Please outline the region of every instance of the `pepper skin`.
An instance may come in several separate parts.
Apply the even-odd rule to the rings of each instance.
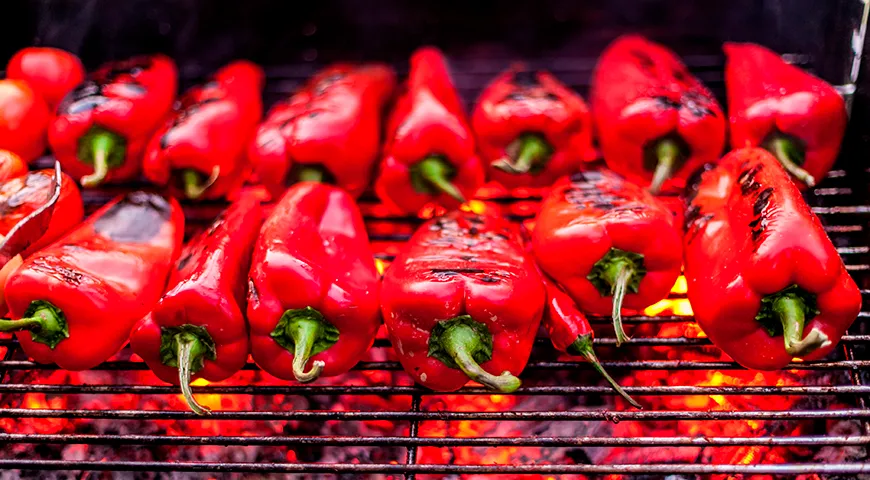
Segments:
[[[861,295],[821,224],[801,196],[797,187],[771,154],[759,147],[735,150],[723,158],[717,168],[704,173],[687,210],[684,242],[685,266],[688,294],[697,322],[714,343],[737,362],[750,369],[771,370],[783,368],[795,357],[811,360],[821,359],[831,351],[861,310]]]
[[[57,109],[57,115],[49,129],[49,143],[64,170],[84,186],[93,187],[105,182],[119,183],[135,179],[139,174],[144,151],[153,134],[166,118],[175,97],[177,81],[176,67],[170,59],[162,55],[135,57],[127,61],[109,63],[103,66],[66,96]]]
[[[190,409],[200,415],[209,411],[196,402],[190,390],[190,380],[202,377],[213,382],[224,380],[239,371],[246,363],[249,351],[247,325],[243,315],[247,274],[252,252],[262,221],[262,209],[258,200],[252,196],[243,196],[219,216],[212,225],[188,243],[170,276],[169,288],[151,312],[139,324],[131,336],[131,345],[135,353],[142,357],[155,374],[164,381],[180,385]]]
[[[263,370],[281,379],[309,382],[321,376],[332,376],[345,373],[356,364],[371,346],[380,323],[378,312],[379,278],[361,214],[351,196],[339,187],[303,181],[289,188],[263,226],[254,251],[249,279],[247,316],[249,323],[253,359]]]
[[[44,99],[50,111],[53,113],[64,97],[85,79],[85,70],[77,56],[64,50],[48,47],[28,47],[17,52],[9,61],[6,68],[6,78],[27,81],[35,92]]]
[[[28,170],[28,166],[21,157],[13,152],[6,150],[0,150],[0,183],[26,174]]]
[[[43,154],[46,148],[46,131],[51,120],[51,115],[45,102],[25,81],[7,79],[0,81],[0,149],[12,151],[29,163]]]
[[[274,106],[257,132],[255,140],[251,144],[249,154],[259,181],[263,183],[277,200],[289,184],[306,180],[328,181],[348,191],[354,198],[359,197],[368,186],[372,170],[379,154],[383,112],[396,85],[395,72],[386,65],[372,63],[363,65],[337,64],[320,71],[289,99]]]
[[[582,98],[547,72],[526,70],[522,65],[500,74],[482,93],[472,116],[472,124],[482,157],[488,166],[488,175],[508,188],[549,186],[561,176],[579,171],[583,163],[597,159],[597,151],[592,145],[592,119],[588,108]]]
[[[436,202],[446,207],[458,206],[474,193],[484,180],[484,170],[476,151],[475,142],[460,100],[450,77],[445,59],[440,51],[431,47],[424,47],[413,53],[408,79],[388,119],[383,159],[375,185],[376,194],[392,210],[403,213],[416,213],[428,203]]]
[[[392,343],[404,368],[418,383],[437,391],[455,391],[472,379],[491,389],[511,393],[521,385],[517,376],[526,365],[543,312],[546,295],[540,274],[530,256],[526,254],[516,228],[503,218],[490,213],[483,215],[454,210],[444,216],[432,219],[420,227],[384,275],[382,290],[382,314]]]
[[[798,181],[801,188],[811,187],[826,175],[837,157],[847,124],[847,113],[844,100],[831,85],[795,66],[789,65],[776,53],[758,45],[743,43],[726,43],[724,49],[727,58],[725,74],[730,121],[732,148],[763,147],[773,153],[787,171]]]
[[[5,293],[12,320],[0,320],[0,331],[15,331],[23,350],[38,363],[54,363],[66,370],[78,371],[92,368],[111,357],[125,345],[136,322],[149,312],[164,290],[169,272],[180,251],[182,241],[184,218],[180,207],[175,200],[144,192],[134,192],[116,198],[59,241],[29,257],[7,280]]]
[[[262,114],[261,94],[264,82],[264,73],[260,67],[248,61],[237,61],[226,66],[217,72],[208,83],[192,88],[185,93],[165,124],[153,136],[147,148],[143,162],[143,173],[148,180],[159,185],[171,184],[175,190],[190,199],[218,199],[239,188],[248,176],[247,149]]]
[[[600,315],[611,313],[619,346],[626,338],[620,318],[622,307],[639,311],[666,297],[679,275],[681,267],[680,234],[670,211],[649,193],[609,171],[603,170],[575,174],[556,183],[540,208],[533,234],[533,251],[542,270],[564,288],[584,312]]]
[[[683,190],[688,178],[703,164],[717,160],[725,144],[726,121],[721,109],[707,88],[696,78],[690,74],[684,64],[670,51],[637,35],[626,35],[615,40],[601,56],[593,74],[590,98],[596,128],[603,155],[608,167],[632,182],[649,186],[651,192]]]

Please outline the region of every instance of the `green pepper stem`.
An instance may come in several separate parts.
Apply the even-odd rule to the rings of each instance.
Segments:
[[[792,155],[798,148],[794,141],[782,135],[778,135],[771,140],[771,144],[772,152],[777,159],[786,171],[809,187],[814,187],[817,181],[807,171],[800,167],[798,162],[795,162]]]
[[[492,374],[484,370],[473,358],[473,352],[480,348],[482,340],[479,333],[466,324],[458,323],[448,328],[441,336],[441,342],[446,352],[469,378],[478,382],[491,389],[505,393],[513,392],[521,386],[521,380],[507,371],[498,376]]]
[[[46,323],[46,320],[41,316],[39,317],[33,317],[23,318],[16,320],[0,319],[0,332],[14,332],[26,330],[41,330]]]
[[[46,302],[34,301],[25,313],[26,317],[16,320],[0,319],[0,332],[30,331],[32,339],[37,342],[42,343],[54,349],[58,343],[69,336],[67,325],[62,313],[52,305]]]
[[[550,153],[552,149],[545,139],[539,135],[533,134],[523,134],[516,140],[519,144],[518,153],[514,159],[507,158],[498,161],[493,164],[494,167],[505,172],[515,174],[522,174],[527,173],[539,165],[545,163],[549,158]]]
[[[102,131],[94,134],[91,140],[91,148],[94,173],[81,177],[81,184],[86,187],[95,187],[102,183],[105,179],[109,170],[109,158],[118,143],[117,139],[117,135],[107,131]]]
[[[672,140],[666,139],[658,142],[656,149],[657,165],[649,189],[652,194],[658,194],[665,181],[672,175],[675,166],[680,155],[680,149],[678,144]]]
[[[567,352],[572,355],[582,356],[606,380],[615,391],[635,408],[642,409],[642,406],[631,397],[606,371],[601,364],[594,351],[592,338],[591,334],[579,335],[576,340],[568,347]]]
[[[830,343],[829,337],[816,328],[812,329],[804,338],[803,332],[805,325],[805,316],[806,308],[803,300],[797,297],[784,295],[778,298],[771,307],[782,323],[784,340],[786,352],[793,357],[802,357]]]
[[[324,173],[322,169],[311,167],[303,167],[298,170],[297,177],[298,181],[305,182],[315,182],[320,183],[324,182]]]
[[[606,266],[602,274],[604,281],[611,286],[611,293],[613,297],[612,312],[612,317],[616,338],[616,346],[619,346],[630,338],[625,332],[623,327],[621,313],[622,306],[628,285],[635,273],[635,267],[633,262],[628,259],[622,258],[617,258]]]
[[[195,200],[201,197],[210,186],[216,181],[220,174],[220,166],[214,166],[210,175],[205,181],[200,182],[200,173],[194,169],[185,169],[183,172],[183,179],[185,195],[188,199]]]
[[[466,199],[459,189],[448,179],[449,173],[451,168],[447,161],[437,156],[430,156],[418,163],[416,166],[419,173],[422,178],[439,191],[448,195],[461,203],[465,203]]]
[[[211,413],[210,409],[202,406],[196,401],[192,393],[190,384],[193,367],[194,364],[200,362],[202,357],[207,353],[207,348],[201,340],[194,334],[185,332],[176,335],[175,340],[177,347],[177,360],[179,376],[179,382],[181,390],[187,404],[192,411],[199,415],[203,415]]]
[[[311,356],[315,342],[320,338],[323,333],[323,323],[313,318],[296,317],[292,325],[288,326],[286,331],[291,337],[294,343],[294,356],[292,366],[294,375],[299,382],[306,383],[313,381],[319,377],[323,370],[325,363],[319,359],[312,362],[312,367],[309,371],[305,371],[306,365]]]

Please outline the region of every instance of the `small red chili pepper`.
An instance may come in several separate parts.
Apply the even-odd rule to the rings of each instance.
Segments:
[[[135,353],[142,357],[155,374],[164,381],[181,385],[181,390],[191,410],[199,414],[206,414],[209,410],[197,404],[190,389],[190,380],[202,377],[214,382],[224,380],[240,370],[246,363],[249,351],[248,333],[244,313],[246,280],[253,247],[262,222],[262,207],[254,196],[243,196],[220,215],[210,227],[199,234],[186,245],[170,276],[169,289],[151,311],[139,324],[131,336],[131,345]]]
[[[732,147],[737,148],[761,146],[772,152],[786,170],[799,181],[802,188],[811,187],[826,175],[837,157],[847,124],[847,113],[844,100],[831,85],[803,70],[787,63],[776,53],[758,45],[743,43],[726,43],[724,47],[727,58],[725,73],[730,121]]]
[[[27,81],[35,92],[45,100],[49,108],[53,112],[67,94],[85,80],[85,70],[77,56],[64,50],[48,47],[29,47],[18,51],[9,61],[6,68],[6,78]]]
[[[378,312],[379,278],[361,214],[351,196],[345,190],[324,184],[303,181],[289,188],[262,227],[253,255],[248,287],[248,317],[253,358],[262,369],[279,378],[310,382],[321,376],[332,376],[344,373],[354,366],[371,346],[380,323]]]
[[[63,369],[77,371],[93,368],[120,350],[126,344],[134,324],[148,313],[163,292],[171,268],[179,253],[182,241],[184,218],[180,207],[175,200],[144,192],[134,192],[117,198],[95,213],[78,228],[50,246],[29,257],[9,278],[6,284],[5,293],[12,320],[0,320],[0,331],[15,331],[23,350],[38,363],[54,363]]]
[[[862,302],[861,294],[819,221],[801,196],[800,191],[770,153],[760,148],[748,148],[734,151],[724,157],[716,168],[702,174],[699,185],[689,200],[684,241],[685,261],[688,294],[697,322],[714,343],[741,365],[751,369],[768,370],[783,368],[795,357],[811,360],[822,358],[830,352],[857,316]]]
[[[0,149],[12,151],[29,163],[43,154],[46,149],[46,131],[51,119],[51,115],[45,102],[25,81],[7,79],[0,81]]]
[[[590,112],[582,98],[546,71],[530,71],[522,66],[516,66],[500,75],[488,85],[481,95],[472,116],[472,124],[482,157],[487,164],[489,176],[509,188],[550,186],[560,176],[580,170],[583,163],[597,158],[597,152],[592,145],[592,121]]]
[[[21,176],[27,173],[28,169],[27,163],[18,155],[13,152],[6,150],[0,150],[0,182]]]
[[[684,188],[688,178],[703,164],[717,160],[725,144],[726,120],[719,105],[706,87],[688,71],[685,65],[669,50],[638,35],[627,35],[619,38],[608,47],[600,58],[594,72],[590,96],[595,123],[603,155],[608,167],[634,183],[648,185],[653,194],[663,190],[678,190]]]
[[[143,162],[143,173],[148,180],[159,185],[168,184],[172,175],[176,176],[171,185],[190,199],[215,199],[224,197],[241,186],[248,174],[247,149],[262,114],[261,94],[264,82],[264,73],[260,67],[248,61],[237,61],[222,68],[205,84],[191,88],[181,98],[165,124],[153,136],[146,150]]]
[[[267,186],[274,198],[278,198],[288,184],[305,180],[328,181],[346,189],[354,198],[359,197],[368,186],[371,172],[379,154],[383,111],[395,87],[395,73],[390,67],[380,64],[365,64],[356,66],[348,64],[335,64],[319,72],[287,100],[274,106],[258,130],[249,154],[260,182]]]
[[[657,199],[641,188],[606,170],[575,174],[556,183],[540,208],[533,234],[533,247],[537,260],[543,271],[561,285],[584,311],[599,315],[612,314],[618,345],[628,338],[622,328],[621,315],[622,307],[639,311],[666,297],[679,275],[681,267],[680,234],[673,221],[673,215]]]
[[[484,171],[476,150],[474,139],[460,100],[451,79],[446,62],[441,52],[430,46],[418,50],[413,54],[408,79],[388,119],[384,156],[375,185],[376,192],[382,201],[396,212],[416,213],[429,202],[437,202],[449,207],[457,206],[474,193],[484,180]]]
[[[49,128],[49,143],[65,171],[88,188],[105,182],[121,182],[135,179],[139,173],[144,150],[152,135],[165,119],[175,98],[177,79],[176,68],[172,60],[162,55],[136,57],[126,61],[105,64],[65,97],[59,106],[56,118]]]
[[[512,392],[521,385],[518,375],[526,365],[542,317],[546,293],[539,273],[530,256],[526,254],[515,227],[499,215],[453,211],[444,216],[433,219],[421,226],[386,272],[383,280],[381,309],[391,341],[405,370],[420,384],[437,391],[455,391],[472,379],[496,391]]]

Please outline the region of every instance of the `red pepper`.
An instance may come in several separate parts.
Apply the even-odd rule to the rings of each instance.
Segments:
[[[814,186],[817,180],[824,178],[837,157],[847,124],[847,113],[844,100],[831,85],[795,66],[789,65],[776,53],[758,45],[743,43],[726,43],[724,47],[727,58],[725,73],[731,131],[731,143],[734,148],[762,146],[772,152],[786,170],[799,181],[802,188]]]
[[[536,266],[524,250],[517,231],[510,222],[497,215],[454,211],[444,216],[433,219],[421,226],[386,272],[383,280],[381,310],[391,341],[405,370],[420,384],[437,391],[453,391],[462,387],[471,379],[497,391],[512,392],[521,385],[517,376],[526,365],[542,316],[546,293]]]
[[[131,347],[163,381],[180,385],[187,403],[194,412],[202,414],[208,411],[197,403],[190,390],[190,380],[197,378],[205,378],[212,382],[224,380],[240,370],[246,363],[249,351],[247,326],[244,315],[246,280],[253,247],[262,222],[262,210],[258,200],[252,196],[244,196],[220,215],[214,223],[188,243],[170,276],[168,291],[136,328],[131,337]]]
[[[50,121],[51,115],[44,100],[23,80],[0,80],[0,149],[12,151],[29,163],[43,154],[46,148],[46,131]]]
[[[383,111],[395,87],[395,74],[391,68],[380,64],[365,64],[357,66],[346,64],[335,64],[319,72],[289,99],[274,106],[257,132],[255,140],[251,145],[249,154],[259,180],[268,187],[274,198],[278,198],[288,184],[305,180],[327,180],[345,189],[354,197],[359,197],[368,186],[372,168],[379,154]]]
[[[25,352],[38,363],[56,363],[61,368],[75,371],[93,368],[113,355],[125,345],[136,322],[149,312],[164,290],[169,272],[179,253],[182,241],[184,220],[180,206],[174,200],[143,192],[134,192],[116,198],[59,241],[29,257],[8,279],[5,290],[6,300],[13,320],[0,320],[0,331],[15,331],[19,341]]]
[[[473,195],[484,180],[484,170],[475,149],[475,143],[460,100],[451,79],[442,53],[435,48],[426,47],[416,51],[412,56],[409,75],[397,102],[388,119],[384,156],[375,185],[376,192],[382,201],[395,211],[407,213],[416,213],[429,202],[437,202],[449,207],[465,202],[466,197]]]
[[[21,157],[13,152],[6,150],[0,150],[0,182],[1,182],[27,174],[28,166]]]
[[[174,174],[172,185],[190,199],[215,199],[223,197],[240,187],[249,173],[246,159],[247,149],[262,114],[261,94],[264,82],[264,73],[260,67],[247,61],[236,61],[219,70],[208,83],[191,88],[182,97],[167,121],[153,136],[147,148],[143,162],[143,173],[148,180],[159,185],[166,185]]]
[[[53,112],[67,94],[85,80],[85,70],[77,56],[64,50],[48,47],[29,47],[18,51],[9,61],[6,68],[6,78],[22,80],[28,82],[35,92],[45,100],[49,108]]]
[[[249,322],[253,358],[262,369],[279,378],[310,382],[321,376],[339,375],[353,367],[370,348],[380,323],[378,308],[379,278],[361,214],[351,196],[342,189],[323,184],[303,182],[289,188],[264,224],[254,251],[249,281],[247,318]]]
[[[683,63],[670,51],[637,35],[626,35],[613,42],[601,56],[594,71],[590,96],[593,114],[603,155],[608,167],[634,183],[648,185],[654,194],[662,190],[678,190],[684,188],[688,178],[703,164],[716,161],[724,148],[726,123],[722,110],[710,92],[698,79],[691,75]]]
[[[49,143],[65,171],[81,182],[83,186],[92,187],[105,182],[122,182],[135,179],[139,173],[145,147],[170,110],[176,93],[177,73],[173,61],[162,55],[136,57],[126,61],[109,63],[90,75],[89,79],[70,92],[58,108],[56,118],[49,128]]]
[[[687,211],[684,244],[688,296],[698,323],[713,342],[740,364],[751,369],[768,370],[783,368],[795,357],[811,360],[822,358],[831,351],[858,314],[862,303],[861,294],[819,221],[805,202],[796,186],[770,153],[759,148],[735,150],[722,159],[718,167],[703,174]]]
[[[583,163],[597,158],[597,152],[592,145],[592,121],[590,112],[582,98],[547,72],[526,70],[523,66],[517,66],[503,73],[488,85],[481,95],[472,116],[472,124],[482,157],[487,164],[489,176],[509,188],[550,186],[560,176],[580,170]]]
[[[681,267],[680,233],[674,223],[672,214],[658,200],[638,186],[626,181],[612,172],[603,170],[575,174],[556,183],[540,208],[533,236],[533,247],[537,260],[543,271],[561,285],[585,312],[601,315],[612,313],[618,346],[627,338],[621,325],[621,311],[623,307],[639,311],[666,297],[679,275]]]

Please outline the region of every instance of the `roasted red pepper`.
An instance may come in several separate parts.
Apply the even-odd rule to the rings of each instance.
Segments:
[[[811,187],[826,175],[837,157],[847,124],[847,113],[844,100],[831,85],[799,68],[788,64],[776,53],[758,45],[743,43],[726,43],[724,47],[727,58],[725,73],[730,121],[730,135],[732,147],[737,148],[760,146],[772,152],[786,170],[799,181],[802,188]]]
[[[304,180],[326,180],[339,186],[358,198],[368,186],[370,175],[379,154],[383,111],[395,87],[395,74],[391,68],[380,64],[365,64],[357,66],[346,64],[336,64],[319,72],[289,99],[274,106],[258,130],[249,154],[258,178],[271,192],[274,198],[278,198],[288,184]]]
[[[497,391],[512,392],[520,386],[519,374],[526,365],[541,319],[546,296],[541,277],[530,256],[525,252],[517,231],[507,220],[491,213],[482,215],[463,211],[453,211],[444,216],[430,220],[417,231],[384,275],[381,308],[391,341],[405,370],[420,384],[437,391],[453,391],[462,387],[471,379]]]
[[[734,151],[724,157],[717,168],[703,173],[688,207],[684,240],[685,266],[689,297],[697,322],[713,342],[744,367],[762,370],[783,369],[794,356],[809,360],[822,358],[830,352],[857,316],[862,303],[861,294],[819,221],[802,198],[797,187],[771,154],[761,148],[749,148]]]
[[[177,73],[173,61],[162,55],[136,57],[126,61],[106,64],[90,75],[89,79],[71,91],[59,106],[56,118],[49,128],[49,143],[65,171],[85,186],[92,187],[104,182],[121,182],[135,179],[139,172],[145,147],[170,110],[176,93]]]
[[[0,320],[0,331],[14,331],[25,352],[38,363],[54,363],[62,368],[75,371],[93,368],[113,355],[124,346],[135,323],[149,312],[164,290],[169,272],[179,253],[182,241],[184,220],[180,206],[173,200],[145,192],[135,192],[117,198],[95,213],[75,230],[50,246],[32,255],[9,277],[5,288],[6,300],[13,320]]]
[[[29,163],[43,154],[46,148],[46,132],[51,120],[51,114],[44,100],[23,80],[0,80],[0,149],[12,151]]]
[[[13,152],[6,150],[0,150],[0,182],[2,182],[26,174],[28,170],[28,166],[21,157]]]
[[[243,196],[220,215],[210,227],[199,234],[186,245],[170,277],[168,291],[140,323],[131,335],[131,345],[135,353],[142,357],[156,375],[166,382],[180,384],[187,403],[194,412],[201,414],[209,411],[197,403],[190,390],[190,380],[201,377],[211,381],[221,381],[239,371],[246,363],[249,351],[247,326],[244,316],[246,281],[252,250],[262,222],[262,210],[258,200],[252,196]]]
[[[477,154],[473,135],[466,118],[462,104],[450,77],[444,56],[437,49],[426,47],[416,51],[411,58],[410,72],[401,94],[388,119],[384,155],[375,185],[376,192],[382,201],[397,212],[416,213],[429,202],[437,202],[449,207],[457,206],[474,193],[484,180],[484,170]]]
[[[603,170],[575,174],[556,183],[540,208],[533,235],[533,247],[537,260],[543,271],[561,285],[585,312],[602,315],[610,313],[613,318],[618,346],[627,338],[622,328],[621,311],[623,307],[635,310],[643,309],[666,297],[679,275],[681,267],[680,233],[669,210],[649,193],[609,171]]]
[[[237,61],[221,69],[205,84],[191,88],[181,98],[165,125],[155,133],[147,148],[143,162],[143,173],[148,180],[159,185],[166,185],[174,175],[171,185],[190,199],[218,199],[239,188],[248,176],[247,149],[262,114],[261,94],[264,82],[264,73],[260,67],[247,61]]]
[[[249,281],[247,318],[249,322],[253,358],[262,369],[279,378],[310,382],[321,376],[333,376],[346,372],[358,362],[371,346],[380,323],[378,312],[379,278],[361,214],[351,196],[343,190],[326,184],[303,182],[289,188],[263,226],[254,251]]]
[[[26,81],[46,102],[49,108],[53,112],[67,94],[85,80],[85,70],[77,56],[64,50],[48,47],[28,47],[17,52],[9,61],[6,68],[6,74],[7,78]]]
[[[546,71],[530,71],[521,66],[517,66],[498,76],[482,93],[472,116],[472,124],[482,158],[487,163],[489,176],[509,188],[550,186],[558,177],[579,171],[583,163],[597,158],[597,151],[592,145],[592,121],[590,112],[582,98]]]
[[[594,71],[590,96],[593,114],[603,156],[609,168],[635,183],[648,186],[653,193],[663,190],[679,190],[685,187],[687,179],[703,164],[717,160],[722,152],[725,142],[726,121],[721,109],[710,92],[698,79],[691,75],[683,63],[670,51],[637,35],[627,35],[615,40],[603,53]]]

